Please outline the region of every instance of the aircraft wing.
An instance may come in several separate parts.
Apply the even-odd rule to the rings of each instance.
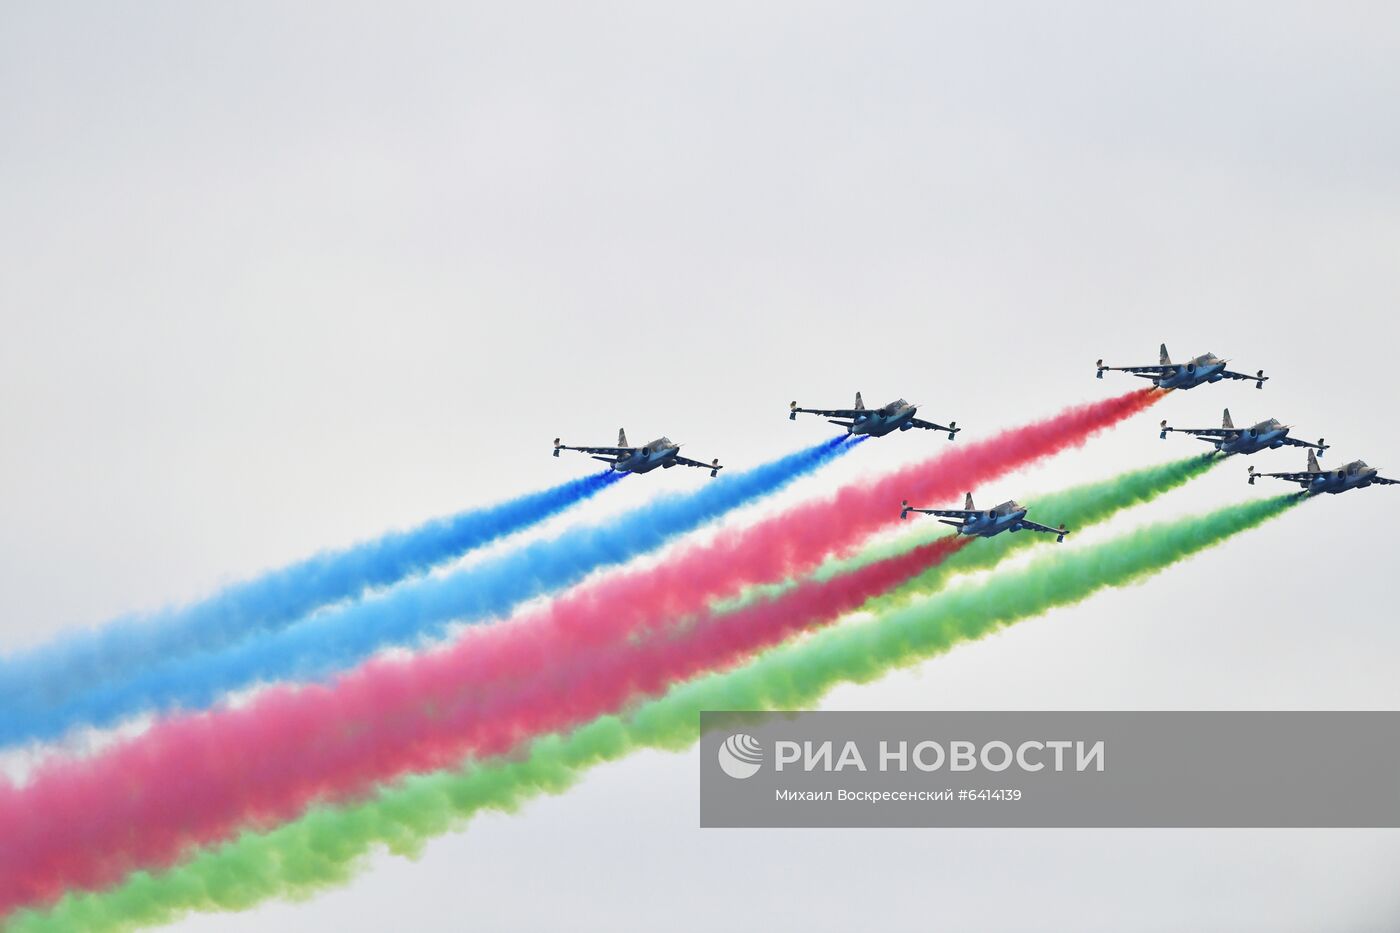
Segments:
[[[1187,433],[1195,436],[1200,439],[1229,438],[1237,437],[1242,433],[1240,429],[1227,429],[1223,428],[1213,429],[1181,429],[1169,428],[1164,430],[1180,433]]]
[[[1262,369],[1255,374],[1247,374],[1226,370],[1222,370],[1219,375],[1224,378],[1243,381],[1252,381],[1256,382],[1256,388],[1262,389],[1262,383],[1270,378],[1265,376]]]
[[[799,408],[790,408],[791,414],[802,413],[809,413],[824,417],[849,418],[855,418],[871,414],[872,409],[854,409],[826,410]]]
[[[1389,485],[1400,485],[1400,481],[1379,476],[1377,476],[1370,481],[1374,484]]]
[[[1019,526],[1024,529],[1057,535],[1056,539],[1057,543],[1063,543],[1065,536],[1070,532],[1062,525],[1058,528],[1051,528],[1039,523],[1023,519],[1019,522]]]
[[[956,427],[956,421],[946,427],[942,425],[917,418],[912,418],[909,423],[913,426],[919,428],[947,432],[951,437],[962,429]]]
[[[700,462],[689,458],[678,456],[674,458],[674,462],[681,465],[706,469],[710,469],[712,477],[717,475],[717,470],[724,468],[719,463],[717,459],[709,463]]]
[[[604,455],[618,457],[629,455],[637,449],[632,447],[604,447],[570,446],[562,445],[556,445],[555,450],[569,450],[581,452],[593,455]]]
[[[1327,450],[1327,446],[1321,440],[1315,443],[1288,436],[1282,439],[1282,444],[1314,449],[1320,452]]]
[[[1061,534],[1060,529],[1050,527],[1028,520],[1023,519],[1018,523],[1022,528],[1046,533],[1057,534]]]
[[[1172,365],[1146,365],[1142,366],[1127,366],[1123,367],[1103,366],[1098,367],[1098,372],[1111,371],[1119,371],[1150,378],[1174,371],[1176,367]]]
[[[1320,474],[1308,472],[1295,472],[1263,473],[1250,471],[1249,481],[1252,485],[1254,480],[1261,477],[1270,478],[1277,478],[1289,482],[1307,484]]]
[[[941,517],[956,518],[966,518],[980,513],[976,510],[954,510],[932,509],[906,507],[903,511],[910,512],[914,512]]]

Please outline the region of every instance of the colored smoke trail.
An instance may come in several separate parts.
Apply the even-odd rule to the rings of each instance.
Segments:
[[[251,639],[223,653],[183,659],[143,672],[131,680],[103,685],[60,706],[19,716],[0,709],[0,744],[57,736],[75,724],[107,725],[150,709],[202,708],[227,691],[270,679],[316,679],[355,663],[379,647],[413,642],[438,633],[453,617],[468,621],[505,612],[524,599],[573,583],[594,569],[628,560],[748,499],[770,492],[850,448],[850,442],[841,437],[749,472],[716,480],[700,492],[647,505],[603,526],[580,529],[445,579],[419,581],[364,602],[315,617],[266,637]],[[744,534],[745,557],[733,556],[728,565],[757,560],[776,568],[772,578],[808,570],[831,549],[848,548],[892,519],[892,504],[907,496],[926,503],[956,496],[962,489],[1084,442],[1088,437],[1148,407],[1164,394],[1151,388],[1067,409],[1054,416],[961,447],[889,475],[870,485],[848,484],[831,499],[789,511],[779,527],[768,522]],[[719,536],[713,550],[735,552],[738,532]]]
[[[339,551],[327,552],[230,586],[202,601],[143,617],[115,621],[100,628],[65,636],[47,645],[0,659],[0,707],[15,718],[31,715],[23,707],[42,708],[62,702],[74,694],[139,667],[196,652],[216,650],[251,634],[276,630],[315,610],[421,573],[540,522],[592,497],[624,476],[607,471],[576,479],[490,507],[474,509],[430,521],[408,531],[396,531]]]
[[[67,887],[93,887],[116,882],[134,868],[167,865],[189,847],[222,841],[243,825],[268,825],[297,817],[309,802],[363,795],[381,781],[459,764],[464,758],[504,754],[531,737],[572,727],[663,692],[671,682],[732,665],[809,627],[826,624],[861,606],[871,597],[918,574],[968,542],[943,538],[830,579],[803,583],[773,600],[756,602],[736,612],[695,618],[678,632],[638,640],[620,632],[608,650],[593,651],[594,632],[574,640],[569,625],[545,635],[528,626],[511,626],[513,639],[464,638],[456,650],[397,665],[381,664],[334,688],[272,698],[254,708],[160,725],[109,755],[50,766],[28,788],[0,794],[0,916],[19,905],[56,898]],[[171,793],[171,775],[177,775],[182,792]]]
[[[1035,516],[1053,523],[1063,522],[1073,531],[1106,520],[1118,512],[1152,500],[1208,472],[1225,459],[1209,454],[1189,457],[1120,474],[1109,479],[1087,483],[1056,492],[1027,498]],[[1007,534],[978,542],[977,547],[958,552],[907,585],[874,599],[868,609],[883,611],[908,601],[910,597],[935,591],[951,575],[990,568],[1009,555],[1046,540],[1038,534]],[[946,526],[926,519],[915,521],[911,519],[911,531],[893,540],[877,542],[854,557],[826,561],[813,575],[820,580],[940,537]],[[772,597],[791,584],[787,583],[752,587],[743,597],[726,604],[732,607],[743,605],[748,598]]]
[[[319,808],[301,820],[265,834],[246,833],[235,842],[200,854],[175,870],[155,875],[142,872],[108,893],[68,895],[50,911],[17,914],[15,930],[66,929],[65,925],[123,928],[170,921],[187,910],[242,910],[272,896],[301,896],[350,878],[363,855],[382,844],[394,852],[412,854],[427,840],[483,809],[514,809],[536,794],[563,792],[592,764],[615,760],[640,747],[681,748],[696,739],[699,709],[800,709],[843,681],[864,681],[947,650],[950,646],[1054,607],[1080,602],[1101,588],[1134,582],[1282,513],[1299,500],[1285,496],[1153,526],[1084,550],[1047,548],[1050,553],[1024,569],[961,588],[936,599],[897,609],[870,623],[845,626],[770,652],[746,668],[677,686],[662,699],[645,705],[629,718],[604,717],[567,736],[552,736],[533,742],[529,758],[488,762],[466,770],[415,778],[381,791],[375,800],[350,808]]]
[[[634,636],[667,620],[667,613],[682,615],[704,608],[706,589],[685,589],[690,576],[650,571],[581,588],[508,623],[468,632],[450,649],[410,659],[373,663],[325,688],[271,690],[245,708],[163,723],[107,755],[74,763],[59,762],[39,774],[26,791],[0,798],[0,830],[11,842],[0,861],[0,905],[33,900],[70,884],[88,886],[116,878],[120,866],[164,864],[184,845],[217,841],[239,825],[291,818],[312,798],[344,797],[405,773],[456,765],[469,751],[477,757],[506,750],[524,738],[576,724],[644,694],[771,645],[799,628],[854,608],[924,568],[940,566],[945,555],[974,556],[964,567],[989,566],[1033,536],[1002,536],[960,553],[962,542],[916,530],[894,543],[877,544],[839,574],[826,567],[820,579],[786,589],[775,600],[724,616],[690,620],[681,633],[633,645]],[[1080,527],[1181,485],[1213,465],[1211,460],[1192,458],[1077,487],[1041,500]],[[198,794],[171,795],[161,779],[175,773]],[[504,691],[536,678],[547,681],[524,699]],[[914,528],[944,530],[938,523],[915,522]],[[106,877],[83,865],[103,865]]]
[[[1072,407],[1045,419],[1005,430],[984,440],[968,443],[925,461],[892,472],[870,483],[850,483],[825,500],[791,508],[778,519],[752,528],[720,533],[712,549],[727,555],[730,563],[742,565],[761,561],[780,568],[787,574],[802,574],[814,569],[826,555],[847,552],[869,535],[899,521],[898,503],[903,499],[926,504],[957,498],[966,490],[1088,441],[1090,437],[1147,408],[1165,394],[1153,389],[1138,389],[1113,398]],[[773,573],[774,580],[785,574]]]
[[[848,486],[832,502],[807,504],[740,531],[722,532],[712,544],[686,549],[655,569],[605,582],[564,607],[633,624],[655,624],[702,607],[709,601],[738,591],[741,586],[808,570],[829,551],[849,548],[863,535],[895,520],[897,510],[888,505],[896,488],[912,486],[929,495],[954,491],[1081,441],[1089,434],[1150,403],[1156,394],[1136,391],[1117,398],[1074,408],[1050,418],[947,453],[917,466],[904,469],[868,487]],[[569,634],[577,638],[582,628],[576,614],[560,612],[556,617],[569,621]],[[169,734],[178,736],[198,727],[184,721],[170,725]],[[110,808],[96,807],[105,815],[91,822],[93,826],[109,825],[114,818]],[[470,676],[458,674],[471,682],[492,676],[491,670],[479,668]],[[628,632],[630,628],[601,627],[595,622],[587,631]],[[146,737],[147,747],[158,747],[164,732]],[[226,665],[226,656],[207,659],[207,665]],[[183,773],[190,769],[173,760],[170,767]],[[239,746],[209,743],[220,752]],[[114,780],[114,786],[132,786],[132,779]],[[285,701],[280,694],[269,699],[269,704]],[[197,745],[197,740],[186,736],[184,744]],[[190,835],[187,824],[180,835]]]
[[[0,708],[0,745],[57,736],[77,724],[104,726],[150,710],[205,707],[226,692],[277,679],[316,680],[351,666],[383,647],[415,644],[441,633],[451,622],[473,622],[504,614],[525,600],[577,582],[590,572],[630,560],[751,501],[776,491],[858,445],[843,435],[754,468],[708,481],[696,492],[663,496],[603,523],[565,530],[554,538],[536,542],[444,577],[415,580],[352,604],[333,608],[276,631],[246,639],[222,652],[195,655],[145,669],[129,679],[105,683],[50,709],[14,711]]]

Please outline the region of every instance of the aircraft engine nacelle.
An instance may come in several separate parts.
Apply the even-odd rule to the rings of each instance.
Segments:
[[[1187,375],[1194,375],[1196,370],[1196,366],[1194,362],[1185,364],[1182,368],[1182,372]]]
[[[1346,474],[1345,469],[1337,469],[1334,475],[1336,480],[1340,482],[1345,480]]]

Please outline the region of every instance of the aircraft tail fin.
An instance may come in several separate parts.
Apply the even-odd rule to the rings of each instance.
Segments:
[[[1234,425],[1228,408],[1226,408],[1223,413],[1222,426],[1225,429],[1233,429]]]
[[[975,509],[972,494],[967,491],[965,498],[965,503],[964,508],[968,511],[974,511]]]
[[[629,445],[625,433],[625,429],[619,428],[617,446],[622,447],[628,447]]]
[[[1159,359],[1160,365],[1170,365],[1171,361],[1166,346],[1164,342],[1160,347],[1160,357]]]
[[[1316,456],[1312,449],[1308,449],[1308,472],[1322,472]]]
[[[855,400],[853,408],[856,410],[865,410],[865,405],[863,401],[861,393],[858,391],[855,396]]]

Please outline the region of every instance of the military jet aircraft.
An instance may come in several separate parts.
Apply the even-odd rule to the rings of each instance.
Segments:
[[[1122,371],[1151,380],[1155,386],[1165,389],[1188,389],[1202,384],[1218,382],[1224,379],[1255,381],[1258,389],[1268,379],[1261,368],[1254,376],[1230,371],[1225,368],[1228,361],[1220,359],[1210,352],[1182,364],[1172,364],[1166,346],[1162,344],[1160,350],[1160,361],[1158,365],[1117,367],[1105,366],[1102,359],[1097,361],[1097,378],[1102,379],[1105,371]]]
[[[916,428],[947,432],[949,441],[961,430],[953,420],[947,427],[917,418],[917,407],[900,398],[877,409],[866,409],[861,394],[857,391],[853,409],[824,410],[799,408],[796,400],[790,403],[790,420],[796,420],[797,413],[809,413],[826,417],[831,423],[844,427],[849,435],[884,436],[896,430],[905,431]]]
[[[923,509],[911,507],[906,499],[902,503],[900,519],[905,519],[910,511],[940,517],[938,521],[955,527],[960,535],[991,537],[1005,531],[1015,532],[1025,529],[1057,535],[1057,543],[1061,543],[1069,532],[1063,523],[1057,529],[1026,520],[1027,509],[1014,501],[1007,501],[990,510],[980,511],[975,508],[971,492],[966,495],[964,510]]]
[[[658,468],[669,469],[678,465],[708,469],[714,478],[722,467],[717,458],[709,464],[679,456],[680,445],[665,437],[660,437],[638,448],[629,446],[624,430],[620,428],[618,436],[618,447],[575,447],[564,445],[559,437],[554,439],[553,456],[558,457],[561,450],[580,451],[608,464],[613,471],[642,474]]]
[[[1303,472],[1258,473],[1251,464],[1249,470],[1249,482],[1252,486],[1258,477],[1269,477],[1297,483],[1311,496],[1322,493],[1337,494],[1358,488],[1365,488],[1373,484],[1386,485],[1398,485],[1400,481],[1379,476],[1378,469],[1367,465],[1364,461],[1356,460],[1334,470],[1325,471],[1321,469],[1313,452],[1309,449],[1307,470]]]
[[[1227,454],[1251,454],[1267,448],[1275,449],[1288,445],[1315,449],[1320,454],[1328,448],[1322,438],[1316,444],[1288,436],[1292,427],[1273,419],[1262,421],[1248,428],[1235,428],[1228,408],[1223,411],[1222,428],[1180,429],[1169,427],[1166,419],[1161,422],[1160,438],[1165,439],[1169,432],[1186,433],[1213,444],[1218,451]]]

